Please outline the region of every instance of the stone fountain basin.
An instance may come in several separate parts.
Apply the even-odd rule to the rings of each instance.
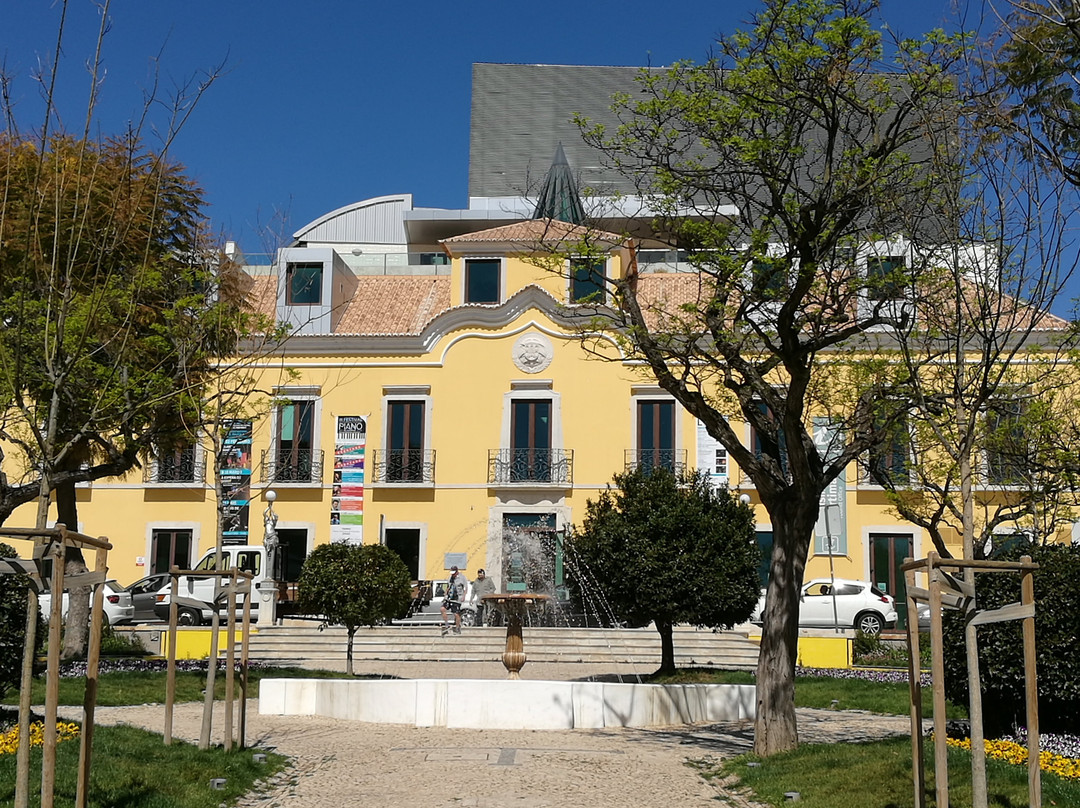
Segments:
[[[666,726],[704,722],[753,720],[756,706],[754,685],[647,684],[521,680],[430,679],[398,680],[296,679],[265,679],[260,682],[259,713],[265,715],[309,715],[376,723],[479,729],[558,729]]]

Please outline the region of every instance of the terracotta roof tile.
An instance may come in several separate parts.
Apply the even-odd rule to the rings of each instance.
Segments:
[[[614,233],[594,230],[581,225],[574,225],[552,219],[532,219],[442,239],[441,243],[449,245],[481,243],[516,243],[526,247],[533,245],[549,246],[565,242],[576,243],[586,241],[614,246],[624,243],[625,239]]]
[[[246,304],[254,313],[266,316],[272,320],[276,318],[277,275],[262,275],[250,276],[245,274],[241,277],[245,278],[243,290]]]
[[[683,316],[680,307],[686,304],[692,304],[696,306],[708,296],[708,292],[702,288],[703,275],[696,273],[643,273],[637,279],[638,299],[649,327],[662,330],[662,323],[671,323],[671,318]]]
[[[357,335],[418,335],[434,317],[449,307],[450,295],[450,278],[446,276],[359,276],[356,289],[335,329],[335,333]]]

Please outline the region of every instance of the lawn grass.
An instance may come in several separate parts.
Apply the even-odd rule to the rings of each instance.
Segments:
[[[695,763],[706,777],[733,775],[753,792],[756,800],[775,806],[786,805],[785,792],[798,791],[802,808],[914,808],[911,762],[911,743],[909,738],[896,738],[877,742],[856,744],[804,744],[794,751],[762,759],[752,755],[744,755],[718,764],[710,761]],[[990,808],[1017,808],[1028,805],[1027,767],[989,759],[987,763],[989,802]],[[971,805],[970,755],[967,751],[949,748],[950,805]],[[1067,780],[1043,771],[1042,776],[1043,805],[1080,806],[1080,781]],[[934,806],[933,745],[928,742],[925,748],[928,806]],[[747,766],[748,762],[758,762],[758,767]]]
[[[166,693],[166,674],[162,672],[135,672],[124,671],[100,674],[97,701],[98,706],[122,706],[164,702]],[[258,681],[264,678],[344,678],[346,674],[320,670],[309,670],[292,667],[260,667],[249,670],[249,698],[258,698]],[[206,678],[206,672],[176,672],[176,702],[202,701]],[[85,688],[85,679],[81,677],[60,678],[59,705],[82,705]],[[32,697],[34,704],[44,704],[45,681],[43,676],[34,679]],[[225,673],[219,669],[215,678],[216,697],[223,700],[225,691]],[[18,692],[10,692],[0,703],[7,705],[18,705]]]
[[[795,699],[797,707],[868,711],[882,714],[909,715],[909,690],[907,684],[812,676],[796,676]],[[754,684],[755,676],[749,671],[718,671],[706,669],[683,669],[672,675],[651,677],[650,683]],[[925,718],[933,717],[932,696],[930,688],[923,688],[921,693]],[[945,712],[948,718],[966,718],[966,707],[949,703]]]
[[[287,758],[268,752],[264,763],[255,763],[252,749],[224,752],[220,747],[202,751],[192,744],[176,741],[165,747],[160,735],[127,726],[100,726],[95,728],[88,804],[94,808],[214,808],[233,801],[256,788],[256,782],[285,768]],[[60,743],[57,748],[56,805],[60,808],[74,804],[79,750],[79,741],[74,739]],[[13,806],[16,754],[0,755],[0,806]],[[37,746],[31,753],[30,804],[40,804],[41,749]],[[211,789],[210,778],[226,778],[224,791]]]

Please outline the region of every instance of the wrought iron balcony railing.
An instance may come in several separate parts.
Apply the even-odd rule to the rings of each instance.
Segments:
[[[625,471],[630,472],[640,469],[644,471],[660,468],[667,470],[677,475],[685,474],[687,467],[687,449],[627,449],[625,453]]]
[[[143,483],[167,485],[203,483],[205,479],[205,455],[192,449],[163,455],[146,464],[143,468]]]
[[[323,474],[323,450],[264,450],[262,454],[262,482],[266,484],[283,483],[321,483]]]
[[[489,451],[488,466],[488,484],[552,484],[571,485],[573,481],[573,450],[557,449],[493,449]]]
[[[373,482],[378,483],[407,485],[414,484],[429,484],[434,482],[435,450],[412,450],[395,449],[373,451]]]

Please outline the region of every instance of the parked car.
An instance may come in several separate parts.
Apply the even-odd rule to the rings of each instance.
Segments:
[[[198,572],[216,570],[216,549],[209,549],[193,568],[193,574],[179,576],[178,616],[178,624],[184,626],[199,626],[211,622],[213,613],[215,592],[221,596],[221,590],[215,587],[224,582],[214,576],[199,576]],[[251,585],[255,591],[267,579],[268,574],[267,551],[263,545],[227,545],[223,548],[222,570],[228,570],[234,566],[253,574]],[[171,599],[171,582],[167,580],[155,597],[154,614],[161,620],[168,621]],[[251,610],[252,620],[257,622],[259,598],[253,597]],[[237,614],[241,611],[244,595],[237,597]]]
[[[111,579],[106,581],[104,585],[105,589],[103,601],[103,621],[105,625],[118,625],[131,622],[134,614],[134,609],[130,593],[116,581]],[[46,592],[39,595],[39,606],[45,620],[48,621],[51,614],[51,593]],[[69,593],[65,591],[62,596],[62,614],[66,617],[68,609]]]
[[[813,579],[803,585],[800,595],[799,627],[815,628],[850,627],[868,634],[878,634],[885,628],[896,625],[897,615],[894,598],[878,589],[870,582],[843,579],[826,579]],[[761,623],[765,597],[764,590],[751,618],[752,622]]]
[[[159,620],[154,608],[157,601],[157,595],[163,589],[168,589],[171,584],[169,573],[157,573],[145,577],[128,586],[128,590],[131,596],[134,608],[133,622],[146,622]]]

